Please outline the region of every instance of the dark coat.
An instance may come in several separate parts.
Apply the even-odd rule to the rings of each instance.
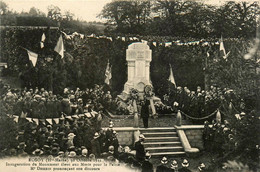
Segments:
[[[141,117],[144,118],[149,118],[149,102],[150,101],[146,100],[144,105],[142,105],[141,110]]]
[[[143,161],[145,157],[145,150],[143,144],[142,145],[141,141],[137,141],[135,144],[136,154],[136,159],[139,161]]]
[[[91,142],[92,153],[97,157],[100,157],[101,151],[100,147],[100,143],[99,143],[98,139],[92,139]]]
[[[142,168],[142,172],[153,172],[153,167],[152,163],[148,162],[150,161],[145,160],[142,165],[141,168]]]
[[[181,167],[183,168],[179,169],[179,172],[190,172],[192,171],[185,167]]]
[[[157,165],[156,172],[169,172],[172,170],[164,165],[159,165],[158,167]]]

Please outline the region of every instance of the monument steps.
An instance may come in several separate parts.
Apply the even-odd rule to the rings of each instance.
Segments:
[[[178,141],[179,139],[179,137],[168,137],[163,136],[159,137],[146,137],[146,140],[149,141]]]
[[[157,153],[149,153],[153,156],[168,156],[166,157],[173,156],[184,156],[185,154],[185,152],[159,152]]]
[[[145,137],[144,146],[146,151],[147,150],[153,156],[181,156],[185,155],[185,152],[181,142],[176,131],[176,128],[172,127],[159,127],[157,128],[149,128],[142,130],[140,130],[141,132]]]
[[[147,151],[152,152],[164,152],[179,151],[183,151],[183,147],[181,146],[176,146],[172,147],[152,147],[146,148]]]
[[[144,145],[146,147],[159,147],[160,146],[161,147],[166,146],[164,147],[171,146],[180,146],[181,144],[181,142],[179,141],[175,142],[145,142]]]
[[[143,135],[145,135],[149,137],[152,136],[177,136],[177,132],[158,132],[160,133],[156,132],[152,132],[150,133],[143,133]]]

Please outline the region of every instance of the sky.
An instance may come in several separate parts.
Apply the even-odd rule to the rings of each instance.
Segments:
[[[53,5],[58,6],[61,10],[62,13],[69,10],[71,12],[75,14],[75,18],[76,18],[87,21],[103,21],[100,19],[95,17],[102,11],[102,10],[106,3],[108,3],[112,1],[113,0],[3,0],[4,2],[8,4],[9,10],[20,12],[24,11],[25,12],[29,12],[30,8],[34,7],[47,14],[47,8],[49,5]]]
[[[46,14],[47,14],[47,8],[49,5],[53,5],[57,6],[61,9],[62,13],[65,11],[69,11],[75,14],[75,18],[76,18],[90,22],[91,21],[103,21],[102,19],[98,18],[97,17],[97,16],[102,10],[106,3],[112,2],[112,0],[3,0],[4,2],[8,4],[9,10],[20,12],[24,11],[25,12],[29,12],[30,8],[34,7],[39,9]],[[200,0],[198,1],[203,1],[208,4],[215,5],[223,4],[223,3],[228,0]],[[251,2],[255,1],[257,0],[243,0]],[[235,0],[233,1],[237,1],[239,0]]]

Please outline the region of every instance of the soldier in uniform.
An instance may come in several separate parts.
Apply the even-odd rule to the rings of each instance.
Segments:
[[[178,164],[176,160],[173,160],[171,166],[171,171],[174,172],[178,172]]]
[[[161,161],[161,165],[157,166],[156,171],[157,172],[170,172],[170,170],[167,166],[168,160],[166,157],[163,157]]]
[[[145,158],[144,162],[143,162],[141,167],[142,171],[143,172],[153,172],[153,164],[150,162],[149,161],[151,157],[151,156],[148,151],[147,153],[146,151]]]
[[[188,169],[189,165],[189,163],[187,159],[184,159],[182,163],[182,168],[178,170],[180,171],[178,172],[190,172],[192,171]]]

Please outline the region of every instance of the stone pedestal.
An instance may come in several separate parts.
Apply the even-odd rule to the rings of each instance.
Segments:
[[[152,85],[150,79],[150,63],[152,59],[152,52],[147,44],[139,42],[137,42],[129,45],[127,50],[126,51],[126,58],[128,65],[128,79],[124,86],[124,90],[120,96],[124,101],[129,95],[129,93],[132,88],[137,89],[141,95],[142,95],[144,91],[144,87],[147,85]]]

